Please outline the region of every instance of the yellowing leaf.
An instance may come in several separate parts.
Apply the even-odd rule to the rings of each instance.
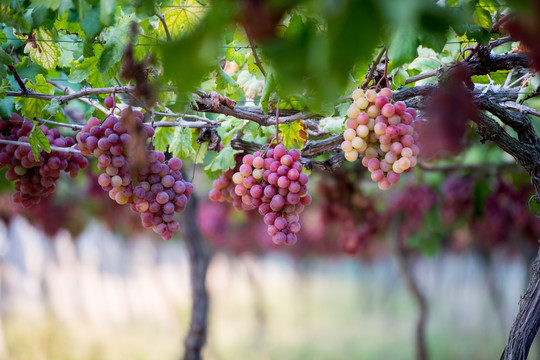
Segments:
[[[35,32],[35,39],[40,41],[33,41],[29,40],[24,48],[24,52],[29,54],[31,59],[36,62],[44,68],[48,70],[53,70],[59,62],[60,52],[56,43],[53,42],[54,38],[51,31],[41,28]]]
[[[178,38],[185,32],[192,31],[199,23],[208,10],[202,6],[195,0],[184,0],[186,1],[175,0],[172,5],[177,7],[172,8],[165,13],[164,16],[169,32],[172,38]],[[160,32],[164,38],[165,36],[165,32],[162,24],[160,21],[159,28]]]
[[[308,138],[304,124],[300,120],[288,125],[283,124],[279,125],[279,134],[285,147],[288,149],[293,148],[297,148],[299,149],[303,147]]]

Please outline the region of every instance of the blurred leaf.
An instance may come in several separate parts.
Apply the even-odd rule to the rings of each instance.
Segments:
[[[170,35],[174,39],[186,32],[190,32],[196,29],[207,12],[208,11],[204,7],[198,6],[197,1],[193,0],[177,0],[172,3],[172,6],[178,6],[178,8],[172,8],[166,12],[164,16]],[[160,21],[159,25],[159,29],[163,37],[165,38],[165,31],[162,23]]]
[[[334,134],[338,133],[342,133],[345,129],[344,118],[338,117],[328,117],[321,120],[320,123],[321,128]]]
[[[410,26],[402,26],[395,32],[392,38],[391,43],[388,50],[388,57],[394,62],[396,66],[412,61],[417,55],[417,48],[419,44],[416,35],[414,28]]]
[[[96,35],[102,30],[103,26],[100,20],[100,10],[97,8],[93,8],[85,14],[81,22],[81,27],[87,37],[93,38]]]
[[[109,25],[113,24],[114,20],[114,13],[116,9],[116,0],[100,0],[100,22],[105,25]]]
[[[193,156],[195,155],[195,151],[192,145],[192,136],[191,129],[186,127],[176,127],[174,130],[171,141],[169,143],[169,151],[176,157],[182,159]]]
[[[56,115],[59,110],[61,107],[59,101],[56,99],[52,99],[44,108],[43,110],[49,114],[52,115]]]
[[[154,146],[157,151],[166,152],[168,149],[169,144],[171,144],[173,140],[175,128],[169,127],[158,127],[155,131],[152,141]]]
[[[493,23],[492,20],[490,12],[484,8],[481,7],[477,7],[473,14],[473,18],[476,24],[483,28],[488,30],[491,29]]]
[[[13,61],[10,55],[6,53],[3,49],[0,48],[0,63],[4,64],[5,65],[12,65],[13,63]]]
[[[7,98],[0,99],[0,118],[1,118],[5,120],[10,119],[13,112],[13,110],[14,102],[12,97],[5,97]]]
[[[43,109],[47,106],[48,102],[47,100],[43,100],[32,98],[23,98],[20,100],[21,106],[21,112],[23,116],[29,118],[38,117],[43,113]],[[32,90],[37,93],[50,94],[54,94],[54,87],[46,82],[45,78],[40,74],[35,78],[35,85],[29,81],[25,84],[28,89]]]

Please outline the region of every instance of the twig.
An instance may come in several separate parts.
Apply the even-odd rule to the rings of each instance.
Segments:
[[[213,128],[217,126],[217,124],[209,124],[205,122],[197,122],[179,121],[175,122],[169,121],[162,121],[158,122],[155,122],[151,125],[155,128],[160,127],[177,127],[200,128]]]
[[[51,146],[51,151],[65,152],[68,153],[76,154],[80,154],[79,150],[74,148],[74,147],[65,148],[63,147]],[[27,142],[14,141],[10,140],[0,139],[0,144],[12,145],[21,146],[31,147],[31,145]]]
[[[386,46],[383,46],[382,48],[375,59],[372,63],[368,74],[366,77],[365,81],[362,83],[361,88],[363,89],[367,88],[367,86],[372,79],[376,68],[377,66],[380,62],[383,56],[386,51]]]
[[[23,93],[27,93],[28,91],[28,90],[25,85],[23,80],[20,77],[16,69],[13,65],[8,65],[8,68],[13,75],[20,88]]]
[[[405,85],[419,81],[425,79],[436,76],[439,71],[445,67],[442,66],[434,70],[424,72],[415,76],[410,77],[405,81]]]
[[[164,14],[163,16],[160,12],[156,11],[156,16],[158,17],[162,24],[164,28],[165,33],[168,41],[170,42],[172,39],[167,25],[165,19]]]
[[[109,110],[104,107],[97,102],[87,98],[79,97],[78,100],[82,101],[92,106],[106,114],[108,114]],[[66,93],[71,95],[75,93],[75,91],[70,88],[57,83],[50,80],[47,80],[47,82]],[[93,89],[96,90],[98,89]]]
[[[248,36],[248,38],[252,52],[254,56],[254,59],[255,63],[260,70],[264,77],[265,76],[266,78],[266,73],[264,69],[257,53],[252,39]]]
[[[518,111],[523,114],[528,114],[540,117],[540,111],[536,110],[524,105],[518,104],[511,102],[506,102],[499,105],[507,109],[512,110]]]

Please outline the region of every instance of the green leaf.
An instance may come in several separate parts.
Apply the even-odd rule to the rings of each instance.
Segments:
[[[48,102],[47,100],[44,100],[32,98],[24,98],[20,100],[21,104],[21,111],[23,116],[29,118],[38,117],[43,113],[43,109],[47,106]],[[39,74],[35,80],[35,85],[31,82],[27,80],[26,87],[31,90],[37,93],[50,94],[54,94],[54,87],[50,84],[47,83],[43,75]]]
[[[56,99],[52,99],[44,108],[43,110],[49,114],[53,116],[57,114],[57,113],[61,107],[59,101]]]
[[[476,7],[476,9],[473,14],[473,18],[475,23],[481,27],[490,30],[493,24],[490,12],[484,8],[480,7]]]
[[[86,58],[93,57],[95,56],[94,45],[94,39],[89,37],[86,37],[83,44],[83,57]]]
[[[288,149],[294,148],[301,149],[304,145],[307,140],[307,136],[306,131],[304,124],[300,121],[296,121],[291,124],[283,124],[279,125],[279,134],[285,147]]]
[[[57,45],[51,40],[55,40],[52,33],[48,30],[41,28],[36,31],[35,36],[36,40],[45,40],[36,42],[28,41],[24,49],[25,53],[29,54],[31,59],[47,70],[53,70],[59,62],[60,52]]]
[[[173,8],[166,13],[164,18],[170,34],[173,39],[177,38],[186,32],[191,32],[197,27],[207,11],[204,7],[199,6],[195,0],[177,0],[172,3],[179,8]],[[162,22],[159,22],[159,29],[164,39],[166,37]]]
[[[155,149],[162,152],[166,152],[168,148],[169,144],[171,144],[173,140],[174,132],[174,128],[168,127],[160,127],[155,130],[155,133],[152,140],[154,145]]]
[[[218,74],[216,82],[218,89],[225,89],[229,86],[234,88],[238,86],[237,82],[230,76],[218,65],[217,67],[218,69]]]
[[[321,128],[331,133],[341,133],[345,130],[344,119],[344,118],[339,117],[333,118],[335,117],[328,117],[321,120],[320,123]]]
[[[12,97],[7,97],[3,99],[0,99],[0,118],[6,120],[10,119],[13,112],[13,108],[14,104],[13,99]]]
[[[176,157],[182,159],[193,156],[196,153],[192,145],[192,136],[191,129],[186,127],[175,127],[171,142],[169,144],[169,151]]]
[[[264,112],[266,115],[268,112],[268,100],[269,100],[272,93],[275,92],[276,88],[276,83],[275,78],[273,72],[269,70],[267,73],[265,84],[261,97],[261,105]]]
[[[114,0],[101,0],[100,3],[100,20],[102,24],[107,25],[111,25],[114,21],[114,13],[116,9],[116,1]]]
[[[24,17],[21,11],[15,10],[8,5],[4,5],[4,0],[0,4],[0,23],[5,25],[10,26],[17,30],[18,33],[28,33],[32,27],[30,25]]]
[[[109,40],[105,46],[104,50],[100,57],[99,70],[104,73],[112,67],[122,59],[124,46],[120,41],[116,40]]]
[[[205,174],[210,178],[213,179],[217,178],[221,173],[228,170],[232,168],[236,165],[235,155],[242,151],[235,150],[230,146],[225,146],[212,161],[211,163],[207,165],[204,169]]]
[[[85,33],[87,37],[92,38],[100,32],[103,27],[103,25],[100,20],[100,10],[97,8],[93,8],[85,14],[83,18],[81,23],[81,27]]]
[[[32,0],[32,5],[35,7],[42,6],[49,9],[56,11],[60,6],[62,2],[62,0]]]
[[[83,58],[85,59],[81,62],[73,62],[70,71],[69,77],[69,81],[73,83],[81,83],[90,76],[93,72],[97,70],[97,66],[100,60],[96,57]]]
[[[48,153],[51,151],[51,147],[49,141],[42,131],[40,127],[35,124],[31,132],[28,137],[28,141],[30,145],[36,161],[39,161],[39,147]]]
[[[5,65],[12,65],[13,63],[11,56],[4,51],[4,50],[0,48],[0,63],[4,64]]]
[[[398,87],[404,86],[406,81],[409,77],[409,75],[407,72],[403,67],[399,67],[393,76],[392,81],[395,86]]]
[[[416,57],[417,53],[417,47],[419,45],[415,30],[410,26],[401,26],[395,33],[392,38],[391,43],[388,50],[388,56],[395,64],[396,67],[404,63],[412,61]]]

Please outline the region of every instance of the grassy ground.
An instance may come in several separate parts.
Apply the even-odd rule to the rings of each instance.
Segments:
[[[274,359],[414,359],[413,335],[416,312],[414,304],[390,261],[374,266],[361,266],[350,260],[315,262],[301,269],[288,258],[274,258],[259,262],[249,260],[233,261],[218,257],[210,270],[208,285],[211,293],[210,332],[205,358],[210,360],[247,359],[267,360]],[[182,343],[189,321],[189,307],[183,305],[178,307],[178,319],[171,325],[143,322],[109,328],[98,328],[80,323],[76,325],[62,324],[52,318],[37,320],[7,317],[3,321],[6,341],[11,360],[115,360],[119,359],[140,360],[171,360],[180,358]],[[432,264],[419,270],[426,271],[424,284],[431,305],[427,336],[430,354],[433,359],[494,359],[500,356],[508,329],[499,322],[478,269],[450,266],[451,272],[442,269],[435,258]],[[514,300],[517,307],[518,295]]]

